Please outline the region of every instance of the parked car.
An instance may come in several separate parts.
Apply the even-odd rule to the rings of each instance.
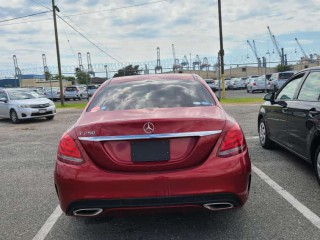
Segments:
[[[61,100],[60,99],[60,88],[58,87],[47,87],[49,88],[45,88],[45,90],[44,97],[45,97],[52,100],[53,101]]]
[[[229,87],[231,79],[225,79],[225,89],[228,90],[229,90]]]
[[[269,80],[271,81],[270,85],[270,89],[268,90],[278,91],[281,87],[290,77],[296,73],[296,71],[285,71],[287,72],[282,72],[274,73],[272,74]]]
[[[16,88],[0,88],[0,118],[9,118],[14,123],[18,123],[25,119],[29,119],[45,117],[49,120],[53,119],[56,113],[56,109],[54,103],[50,100],[45,98],[41,98],[37,93],[33,91],[28,89]]]
[[[219,89],[222,90],[222,83],[221,79],[219,80],[214,80],[214,83],[217,90],[218,92]]]
[[[228,85],[228,89],[233,90],[242,89],[244,88],[244,84],[240,78],[235,78],[230,80]]]
[[[89,85],[86,87],[87,91],[89,97],[92,97],[95,92],[98,88],[98,86],[96,85]]]
[[[265,92],[266,88],[266,80],[265,78],[261,78],[257,77],[259,78],[253,78],[249,79],[249,83],[247,85],[247,90],[248,94],[250,91],[251,93],[258,92]]]
[[[215,84],[215,81],[212,79],[204,79],[205,81],[213,92],[214,92],[218,89],[217,88]]]
[[[67,101],[71,99],[76,100],[80,100],[86,96],[88,96],[87,95],[82,88],[81,90],[80,87],[76,86],[68,86],[70,87],[66,87],[64,91],[64,99]]]
[[[154,75],[140,75],[115,78],[100,86],[75,124],[64,133],[60,141],[58,149],[54,177],[61,208],[67,215],[78,216],[95,216],[105,213],[130,209],[175,208],[184,207],[217,210],[241,207],[247,200],[249,192],[251,175],[251,165],[244,135],[237,122],[225,112],[214,94],[204,80],[197,75],[185,74],[158,74]]]
[[[307,161],[313,164],[317,179],[320,185],[320,96],[320,67],[302,70],[290,78],[282,87],[279,91],[270,93],[265,96],[266,101],[260,108],[258,119],[259,138],[262,147],[271,149],[275,143],[288,150]]]

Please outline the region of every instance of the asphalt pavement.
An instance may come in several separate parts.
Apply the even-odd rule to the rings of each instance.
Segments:
[[[320,216],[320,187],[317,182],[311,165],[283,149],[267,150],[261,148],[257,136],[257,124],[258,104],[229,104],[224,106],[225,110],[239,122],[245,134],[254,168],[249,199],[243,208],[233,210],[214,212],[171,213],[95,218],[80,218],[68,217],[63,214],[55,215],[54,222],[50,217],[58,205],[58,201],[53,184],[53,172],[57,147],[60,137],[79,117],[81,110],[71,109],[59,110],[54,120],[50,121],[40,119],[15,125],[8,120],[0,120],[0,181],[1,185],[0,198],[0,239],[32,239],[36,236],[40,239],[132,239],[249,239],[320,239],[320,229],[316,224]],[[268,184],[266,179],[261,179],[261,174],[257,169],[261,171],[282,188],[278,192],[274,186]],[[282,193],[289,193],[296,201],[290,202],[291,198],[285,199]],[[310,221],[311,212],[314,218],[315,222]],[[306,208],[298,208],[297,202]]]

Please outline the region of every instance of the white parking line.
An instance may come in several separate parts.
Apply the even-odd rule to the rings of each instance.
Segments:
[[[245,137],[246,140],[250,140],[257,139],[260,137],[258,136],[251,136],[249,137]]]
[[[279,194],[286,200],[296,209],[317,228],[320,229],[320,217],[318,216],[314,213],[308,208],[300,202],[293,196],[274,181],[263,172],[259,169],[253,165],[252,166],[252,170],[263,180]]]
[[[33,239],[34,240],[44,240],[56,222],[61,215],[62,213],[62,211],[59,204],[54,211],[42,227],[37,234]]]
[[[314,213],[308,208],[300,202],[293,196],[274,181],[258,168],[256,166],[252,165],[252,170],[264,181],[286,200],[317,228],[320,229],[320,217],[318,216]],[[35,240],[44,240],[56,222],[62,214],[62,211],[59,204],[54,211],[50,216],[34,238],[32,239]]]

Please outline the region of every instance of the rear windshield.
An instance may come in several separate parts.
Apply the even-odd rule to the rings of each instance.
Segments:
[[[259,84],[265,84],[265,79],[258,78],[256,79],[254,80]]]
[[[279,79],[288,79],[293,75],[295,74],[293,73],[279,73]]]
[[[166,80],[160,79],[162,80],[145,80],[120,83],[105,86],[104,88],[100,90],[91,103],[87,110],[88,112],[93,111],[104,111],[127,110],[136,109],[159,108],[191,107],[207,106],[211,106],[215,105],[213,98],[205,87],[200,82],[194,81]]]
[[[97,87],[95,86],[87,86],[87,89],[97,89]]]
[[[67,87],[65,91],[76,91],[77,88],[75,87]]]

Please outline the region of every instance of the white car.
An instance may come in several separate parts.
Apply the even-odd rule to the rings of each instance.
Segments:
[[[56,108],[53,102],[46,98],[42,98],[36,93],[27,89],[13,88],[6,89],[4,88],[0,88],[0,118],[10,118],[13,123],[18,123],[22,120],[27,119],[39,118],[46,117],[49,121],[53,119],[56,113]]]

